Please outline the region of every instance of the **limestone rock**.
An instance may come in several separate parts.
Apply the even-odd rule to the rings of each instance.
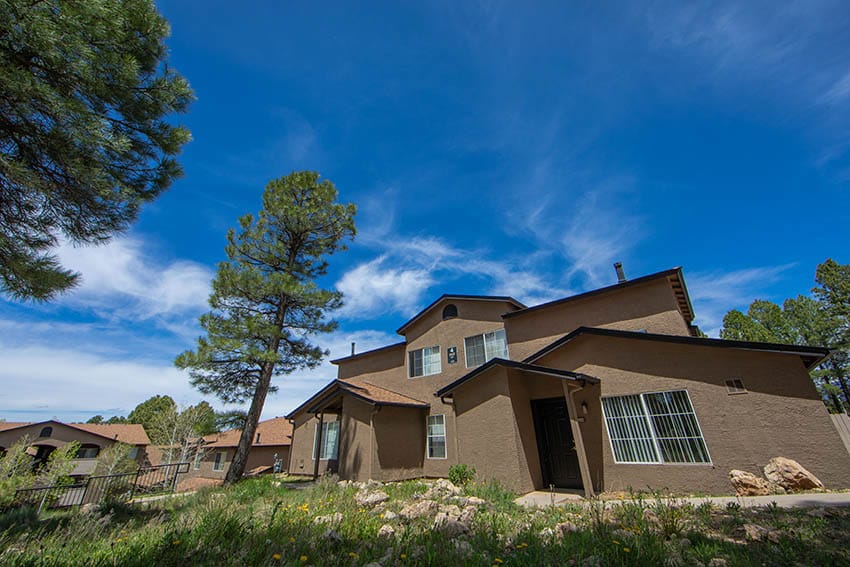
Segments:
[[[329,543],[334,544],[338,544],[342,542],[342,538],[340,534],[336,531],[332,529],[328,529],[323,535],[323,539]]]
[[[392,511],[388,511],[384,512],[383,517],[386,520],[393,520],[397,518],[398,516],[399,515]]]
[[[375,491],[365,490],[360,490],[355,496],[355,502],[360,506],[366,508],[370,508],[387,501],[389,497],[385,492],[376,490]]]
[[[460,488],[455,485],[450,481],[446,479],[439,479],[427,490],[423,496],[423,498],[430,499],[443,499],[459,495],[461,490]]]
[[[468,558],[473,554],[473,549],[472,545],[468,542],[460,539],[452,540],[452,543],[458,553],[462,556]]]
[[[444,519],[439,525],[436,519],[433,528],[448,537],[455,537],[466,534],[470,531],[468,526],[456,520],[450,519]]]
[[[394,536],[396,530],[392,526],[388,524],[384,524],[378,530],[377,534],[379,538],[390,538]]]
[[[461,512],[458,518],[459,521],[466,524],[470,524],[477,512],[477,507],[469,505],[465,507]]]
[[[738,496],[749,496],[768,495],[772,493],[771,487],[768,481],[754,474],[745,471],[732,469],[729,473],[730,480]]]
[[[343,513],[337,512],[329,515],[316,516],[313,521],[313,525],[326,524],[339,524],[343,519]]]
[[[744,524],[743,528],[745,537],[746,539],[755,541],[766,540],[776,543],[779,541],[781,534],[778,530],[770,529],[754,524]]]
[[[555,532],[559,538],[563,536],[568,533],[574,533],[578,531],[578,527],[571,522],[567,521],[557,524],[555,527]]]
[[[723,558],[713,558],[708,562],[707,567],[728,567],[728,561]]]
[[[412,520],[431,515],[439,509],[439,505],[435,502],[431,500],[422,500],[406,506],[398,513],[400,517],[405,520]]]
[[[812,489],[823,489],[824,485],[820,480],[794,460],[783,457],[773,457],[764,468],[765,477],[770,481],[775,483],[790,491],[796,491]]]

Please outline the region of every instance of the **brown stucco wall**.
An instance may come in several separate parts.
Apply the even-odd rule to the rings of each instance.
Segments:
[[[305,475],[312,475],[314,470],[314,462],[312,457],[314,437],[319,419],[303,411],[300,415],[295,416],[288,473],[292,474]],[[330,466],[331,471],[336,471],[337,461],[319,460],[319,474],[325,474]],[[325,414],[324,422],[339,420],[339,416],[331,414]]]
[[[508,488],[521,492],[526,492],[534,488],[527,466],[521,466],[522,456],[518,433],[507,372],[504,368],[496,367],[481,379],[469,381],[454,392],[457,426],[458,461],[475,467],[479,479],[496,479]]]
[[[850,488],[850,459],[829,419],[826,409],[799,357],[792,355],[608,337],[586,336],[540,360],[540,364],[578,371],[601,378],[600,395],[605,396],[683,389],[688,391],[712,460],[709,465],[649,465],[615,464],[598,397],[588,395],[589,410],[583,433],[586,445],[591,445],[594,429],[602,433],[601,451],[605,490],[643,489],[648,487],[683,492],[732,493],[727,473],[732,469],[740,469],[763,475],[762,468],[773,456],[784,456],[798,461],[831,488]],[[725,380],[741,378],[749,393],[728,395]]]
[[[374,428],[374,439],[372,459],[372,478],[383,481],[391,481],[422,477],[425,473],[424,463],[426,459],[425,429],[426,415],[425,409],[384,406],[378,409],[373,418]]]
[[[689,336],[688,326],[678,308],[674,293],[669,282],[664,278],[553,306],[506,319],[505,324],[511,357],[515,360],[522,360],[562,336],[582,326],[612,328],[622,330],[645,330],[651,333]]]
[[[338,472],[341,479],[362,481],[371,478],[372,466],[373,440],[371,422],[373,406],[346,395],[343,399],[343,411],[340,428],[339,467]]]

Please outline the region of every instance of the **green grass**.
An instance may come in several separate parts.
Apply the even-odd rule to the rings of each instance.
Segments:
[[[297,490],[272,478],[250,479],[230,488],[205,489],[195,494],[94,513],[52,512],[37,518],[29,511],[11,511],[0,517],[0,561],[1,565],[141,565],[360,565],[379,560],[384,565],[567,565],[571,560],[606,565],[706,565],[719,558],[731,565],[832,565],[850,564],[850,512],[839,509],[817,518],[804,510],[695,506],[651,495],[622,503],[598,502],[528,511],[513,504],[514,495],[494,483],[471,483],[464,488],[465,494],[485,499],[490,503],[473,518],[469,535],[449,538],[432,529],[430,520],[423,519],[408,523],[384,519],[387,511],[397,512],[427,490],[427,484],[417,481],[390,484],[380,488],[392,498],[379,510],[362,509],[355,503],[356,486],[341,487],[330,481],[318,482],[315,487]],[[743,537],[744,524],[756,524],[772,531],[772,540],[748,541]],[[313,523],[316,516],[342,513],[342,521],[332,526]],[[381,539],[375,534],[387,522],[397,530],[394,539]],[[569,521],[577,530],[557,535],[556,525]],[[326,538],[327,529],[336,530],[333,539]]]

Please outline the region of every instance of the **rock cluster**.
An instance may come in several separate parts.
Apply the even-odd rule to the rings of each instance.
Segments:
[[[763,468],[765,479],[743,470],[730,470],[729,478],[738,496],[750,496],[780,494],[787,492],[795,492],[814,489],[823,489],[824,485],[819,479],[797,462],[791,459],[783,457],[774,457]]]

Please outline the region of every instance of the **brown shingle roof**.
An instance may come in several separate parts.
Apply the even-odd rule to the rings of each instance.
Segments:
[[[49,420],[41,422],[4,422],[0,423],[0,431],[3,431],[33,425],[53,423],[76,429],[131,445],[150,445],[150,440],[146,432],[141,424],[95,424],[67,423],[54,420]]]
[[[254,439],[253,447],[291,445],[292,426],[286,418],[278,417],[258,423]],[[241,428],[210,435],[204,437],[208,447],[234,447],[238,445],[242,432]],[[256,442],[257,434],[259,434],[259,442]]]
[[[144,428],[141,424],[75,424],[65,424],[65,425],[105,437],[108,437],[130,445],[150,445],[150,440]]]
[[[340,387],[347,392],[379,405],[391,405],[421,407],[428,407],[428,404],[419,400],[382,388],[361,380],[346,379],[346,380],[339,379]]]

